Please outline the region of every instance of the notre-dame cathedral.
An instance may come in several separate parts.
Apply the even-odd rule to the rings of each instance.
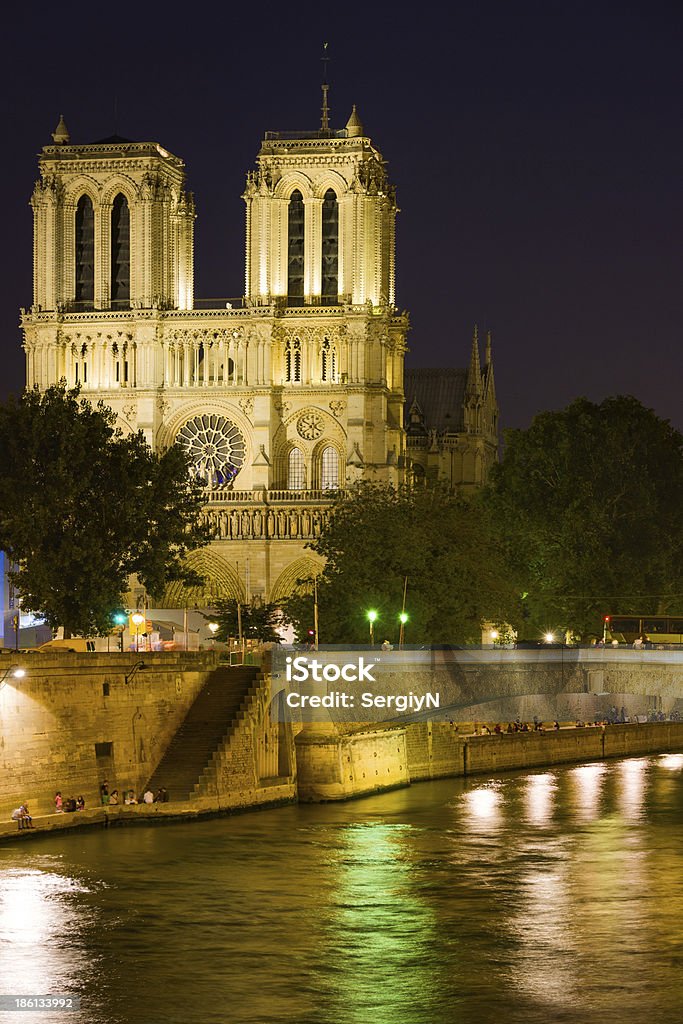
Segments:
[[[307,545],[319,534],[334,491],[361,479],[395,484],[443,479],[464,490],[481,485],[496,454],[499,425],[489,338],[483,365],[476,331],[467,369],[404,370],[409,317],[395,305],[395,195],[381,153],[367,135],[355,108],[343,130],[330,129],[325,106],[321,128],[307,132],[267,132],[245,186],[246,236],[244,297],[209,304],[195,299],[193,285],[194,198],[184,190],[184,162],[156,142],[135,142],[116,136],[85,145],[72,145],[63,117],[39,160],[40,175],[31,198],[34,216],[34,298],[29,312],[22,311],[28,386],[46,387],[62,379],[113,408],[123,431],[141,430],[154,449],[178,442],[187,450],[206,489],[205,516],[216,536],[210,546],[191,556],[192,564],[206,579],[205,589],[189,592],[174,584],[157,607],[210,606],[220,597],[277,601],[320,566]]]

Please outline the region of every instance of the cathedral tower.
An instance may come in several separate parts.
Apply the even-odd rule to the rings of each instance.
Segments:
[[[246,295],[257,305],[277,300],[291,306],[310,305],[393,306],[395,294],[395,197],[381,154],[366,135],[355,107],[345,129],[337,133],[325,129],[313,133],[267,132],[257,159],[257,170],[249,175],[245,195],[247,206],[247,244]]]
[[[344,129],[332,130],[326,117],[318,131],[266,133],[246,188],[246,295],[193,308],[193,201],[184,191],[183,162],[156,143],[110,138],[91,145],[72,145],[63,119],[40,157],[40,178],[33,193],[35,302],[22,316],[28,385],[44,387],[63,379],[113,408],[124,431],[141,429],[152,447],[183,444],[206,491],[205,517],[216,537],[209,548],[190,557],[208,583],[195,593],[174,589],[155,598],[168,607],[209,606],[224,597],[279,599],[318,564],[305,546],[319,534],[334,491],[361,478],[399,484],[404,477],[403,368],[408,320],[394,305],[394,226],[396,205],[382,156],[364,130],[355,108]]]
[[[90,145],[73,146],[62,117],[53,136],[54,145],[43,148],[39,163],[40,175],[31,200],[34,213],[34,311],[72,312],[153,308],[191,309],[193,284],[193,199],[184,192],[184,163],[155,143],[133,143],[116,135]]]

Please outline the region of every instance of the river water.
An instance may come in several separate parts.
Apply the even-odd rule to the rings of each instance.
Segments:
[[[1,1021],[80,1024],[482,1024],[493,1022],[679,1024],[683,1019],[683,753],[463,780],[446,780],[344,804],[290,807],[203,822],[73,833],[0,848],[0,994],[66,993],[80,996],[81,1011],[0,1012]]]

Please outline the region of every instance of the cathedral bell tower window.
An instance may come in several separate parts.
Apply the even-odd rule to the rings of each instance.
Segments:
[[[323,305],[336,305],[338,301],[338,261],[339,219],[337,196],[331,188],[325,194],[322,207],[322,286],[321,301]]]
[[[111,218],[111,302],[112,308],[128,308],[130,304],[130,216],[128,203],[124,195],[119,193],[114,199]]]
[[[301,352],[301,342],[296,338],[294,341],[287,341],[285,347],[285,381],[288,383],[301,383],[301,369],[302,365]]]
[[[303,197],[300,191],[296,190],[291,195],[288,208],[288,258],[287,287],[288,305],[293,306],[303,305],[304,295],[304,206]]]
[[[321,381],[329,383],[335,383],[338,377],[337,368],[337,354],[336,349],[331,343],[329,339],[325,338],[323,342],[321,354]]]
[[[77,205],[75,222],[75,301],[83,308],[92,308],[94,297],[94,212],[92,202],[88,195],[82,195]]]

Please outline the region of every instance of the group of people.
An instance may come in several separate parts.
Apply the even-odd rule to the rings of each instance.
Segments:
[[[533,724],[525,721],[521,721],[519,717],[514,720],[507,723],[507,726],[501,723],[496,723],[492,729],[488,724],[474,722],[474,730],[477,735],[480,730],[485,734],[491,735],[492,734],[501,735],[504,733],[511,734],[519,732],[541,732],[545,731],[545,727],[542,721],[536,716],[533,716]],[[560,726],[558,721],[553,721],[553,728],[559,730]]]
[[[546,732],[546,725],[535,715],[532,723],[522,721],[518,718],[504,725],[498,722],[492,728],[486,723],[474,723],[475,734],[483,733],[489,735],[493,734],[500,735],[505,733],[510,734],[521,732],[527,733],[532,732]],[[568,723],[568,727],[583,728],[587,726],[601,726],[628,721],[623,706],[619,712],[614,708],[605,718],[587,722],[579,719],[574,723]],[[552,722],[551,730],[558,731],[561,727],[557,719]]]
[[[165,787],[160,787],[155,794],[148,788],[138,800],[133,789],[126,790],[121,801],[118,789],[114,788],[110,793],[108,780],[104,780],[100,786],[100,798],[103,806],[119,805],[122,801],[125,805],[163,803],[168,802],[169,798],[168,792]],[[61,791],[56,791],[54,799],[55,813],[70,813],[85,810],[85,800],[83,796],[63,798]],[[20,830],[34,827],[32,817],[29,812],[28,806],[25,802],[11,812],[11,820],[16,821]]]
[[[62,797],[61,791],[57,791],[54,798],[55,810],[56,813],[68,813],[85,810],[85,801],[82,795],[77,798],[72,796],[65,800]]]
[[[155,795],[149,788],[138,799],[133,789],[124,790],[123,800],[121,800],[118,789],[109,790],[109,783],[105,779],[100,786],[100,792],[101,802],[103,806],[109,806],[123,804],[128,806],[140,803],[149,804],[160,802],[168,802],[169,796],[165,787],[159,787]]]

